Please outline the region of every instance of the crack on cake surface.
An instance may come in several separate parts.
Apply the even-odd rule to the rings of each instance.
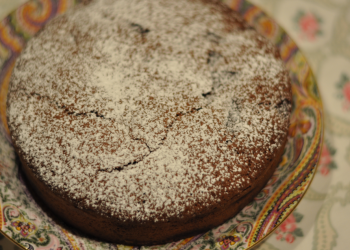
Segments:
[[[136,23],[131,23],[131,26],[135,28],[136,28],[137,32],[138,32],[142,35],[146,34],[147,33],[151,31],[147,28],[145,28],[141,25]]]
[[[146,41],[146,34],[150,32],[150,29],[146,28],[145,28],[141,25],[137,23],[131,23],[131,25],[141,36],[142,43],[145,43]]]
[[[216,51],[212,50],[208,50],[207,54],[208,54],[207,60],[207,64],[209,64],[211,66],[215,65],[215,63],[216,63],[220,60],[224,58],[222,54]]]
[[[236,124],[240,123],[241,119],[239,114],[240,114],[242,110],[242,106],[239,100],[235,99],[232,99],[232,103],[228,113],[228,115],[227,119],[226,126],[230,132],[239,132],[234,129],[234,128]]]
[[[188,114],[192,114],[199,111],[203,109],[202,107],[198,108],[192,108],[191,111],[187,112],[180,112],[176,113],[175,119],[173,119],[171,123],[166,127],[166,135],[160,140],[164,140],[163,141],[167,138],[167,134],[168,134],[170,128],[173,127],[174,124],[179,117],[184,116]]]
[[[280,113],[284,113],[288,111],[292,106],[292,104],[291,100],[290,100],[286,98],[285,98],[279,102],[275,107]]]
[[[210,41],[218,45],[219,44],[221,39],[222,39],[222,37],[213,32],[207,31],[207,34],[206,32],[205,38],[206,38]]]
[[[68,109],[65,105],[61,105],[56,101],[52,100],[49,96],[34,92],[30,92],[29,94],[25,92],[27,90],[23,88],[22,89],[27,96],[31,96],[33,97],[35,96],[41,99],[44,98],[45,98],[50,102],[48,103],[54,104],[58,107],[56,108],[62,109],[65,113],[69,115],[80,116],[86,116],[89,114],[95,114],[96,117],[108,120],[112,120],[112,118],[107,118],[102,114],[95,110],[87,111],[88,112],[83,112],[69,111],[69,107]]]
[[[202,93],[202,97],[203,97],[209,101],[208,105],[209,104],[213,101],[215,97],[217,97],[221,89],[229,84],[233,84],[235,79],[237,76],[238,72],[236,71],[223,70],[221,71],[212,71],[211,74],[212,86],[211,90],[205,93]]]
[[[94,110],[93,110],[86,112],[80,112],[70,111],[66,108],[64,107],[66,106],[61,106],[68,115],[82,116],[86,116],[90,114],[95,114],[96,117],[109,120],[112,120],[112,118],[106,118],[105,116]],[[58,107],[60,107],[59,105]],[[56,103],[57,105],[57,102]]]
[[[114,168],[110,171],[102,169],[98,170],[99,171],[108,172],[110,173],[116,170],[120,172],[129,166],[134,165],[141,162],[147,157],[158,150],[160,147],[153,149],[149,146],[146,140],[142,138],[136,138],[132,135],[131,131],[132,131],[131,127],[124,122],[122,124],[129,128],[129,137],[133,140],[137,141],[141,141],[148,149],[149,153],[143,156],[142,157],[142,158],[138,160],[134,160],[122,166],[119,166]],[[169,131],[169,130],[180,117],[185,116],[189,114],[193,114],[203,109],[202,107],[198,108],[193,108],[189,111],[187,112],[177,112],[174,118],[166,128],[166,133],[164,137],[160,139],[162,141],[158,143],[158,147],[159,146],[163,145],[163,141],[167,140],[167,135]]]

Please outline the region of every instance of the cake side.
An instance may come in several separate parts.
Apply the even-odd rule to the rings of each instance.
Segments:
[[[35,176],[24,160],[20,157],[23,163],[22,168],[29,182],[41,199],[45,201],[49,208],[62,218],[69,224],[79,229],[90,236],[95,237],[100,240],[122,244],[131,245],[138,245],[142,246],[149,245],[163,244],[176,241],[202,233],[222,224],[229,218],[231,218],[244,208],[261,190],[272,175],[279,162],[280,156],[284,153],[282,148],[276,157],[256,184],[253,189],[245,190],[238,200],[234,200],[212,210],[206,214],[199,214],[198,216],[184,217],[175,222],[159,221],[155,222],[151,222],[140,224],[135,221],[121,221],[115,218],[109,218],[102,216],[95,210],[82,210],[61,196],[54,193],[41,181]]]

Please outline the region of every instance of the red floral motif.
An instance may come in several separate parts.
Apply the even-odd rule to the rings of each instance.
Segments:
[[[350,81],[346,83],[343,88],[343,92],[344,96],[349,103],[350,101]]]
[[[36,229],[35,225],[29,222],[27,223],[20,221],[15,221],[10,224],[18,231],[20,231],[21,235],[24,237],[26,237]]]
[[[233,245],[237,242],[241,241],[241,237],[236,235],[232,235],[234,236],[224,236],[218,239],[219,244],[221,249],[224,250],[228,249],[229,247]]]
[[[294,216],[292,215],[294,214],[290,215],[281,225],[280,228],[282,232],[292,232],[297,228]]]
[[[285,238],[286,242],[291,243],[293,243],[295,239],[293,235],[291,234],[287,234]]]
[[[325,176],[327,176],[329,173],[330,172],[328,168],[327,167],[323,167],[321,168],[320,169],[320,173]]]
[[[344,101],[344,109],[347,110],[350,108],[350,82],[346,82],[348,83],[344,84],[343,89],[343,95],[345,100]]]
[[[276,229],[275,234],[277,234],[276,236],[276,240],[285,241],[290,244],[294,242],[297,237],[302,237],[303,233],[301,229],[297,227],[297,223],[299,223],[302,219],[303,217],[304,216],[296,212],[295,212],[288,216],[288,217],[280,226],[280,227]]]
[[[331,169],[333,169],[338,168],[333,160],[333,156],[336,152],[335,149],[332,148],[326,140],[325,142],[323,145],[323,146],[319,162],[319,168],[318,168],[321,175],[326,176],[328,175]]]
[[[281,234],[277,234],[276,239],[278,240],[282,240],[283,239],[283,235]]]
[[[301,33],[300,34],[301,39],[305,39],[310,41],[314,41],[316,38],[316,36],[322,34],[321,27],[322,20],[313,13],[309,12],[305,13],[304,11],[299,11],[296,16],[295,20]]]

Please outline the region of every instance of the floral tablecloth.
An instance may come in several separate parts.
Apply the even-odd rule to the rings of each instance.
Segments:
[[[253,3],[259,6],[277,20],[279,24],[287,30],[307,56],[317,78],[325,110],[325,140],[319,165],[315,178],[305,197],[296,209],[267,240],[254,250],[286,250],[291,249],[334,250],[350,249],[350,238],[348,234],[350,227],[350,110],[350,0],[252,0]],[[0,19],[1,19],[26,0],[0,0]],[[20,249],[0,234],[0,250],[17,250]]]

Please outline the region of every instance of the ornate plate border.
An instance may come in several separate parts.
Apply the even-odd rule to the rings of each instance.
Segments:
[[[70,249],[130,249],[134,248],[165,249],[242,249],[251,248],[269,235],[295,208],[307,190],[314,175],[319,157],[323,139],[323,109],[315,78],[305,58],[294,42],[278,24],[260,9],[244,0],[231,0],[229,6],[237,11],[253,26],[261,33],[267,37],[279,48],[281,56],[290,72],[292,81],[293,103],[293,109],[289,131],[289,139],[281,162],[273,176],[266,186],[251,204],[247,206],[235,217],[218,227],[204,234],[176,242],[160,246],[137,247],[117,245],[96,241],[81,234],[58,220],[35,201],[22,180],[21,174],[18,170],[18,163],[11,142],[6,123],[6,96],[10,77],[15,60],[28,40],[48,21],[55,16],[66,11],[80,1],[68,0],[31,0],[17,9],[0,22],[0,177],[0,227],[2,232],[15,243],[23,248],[34,250],[51,249],[57,250]]]

